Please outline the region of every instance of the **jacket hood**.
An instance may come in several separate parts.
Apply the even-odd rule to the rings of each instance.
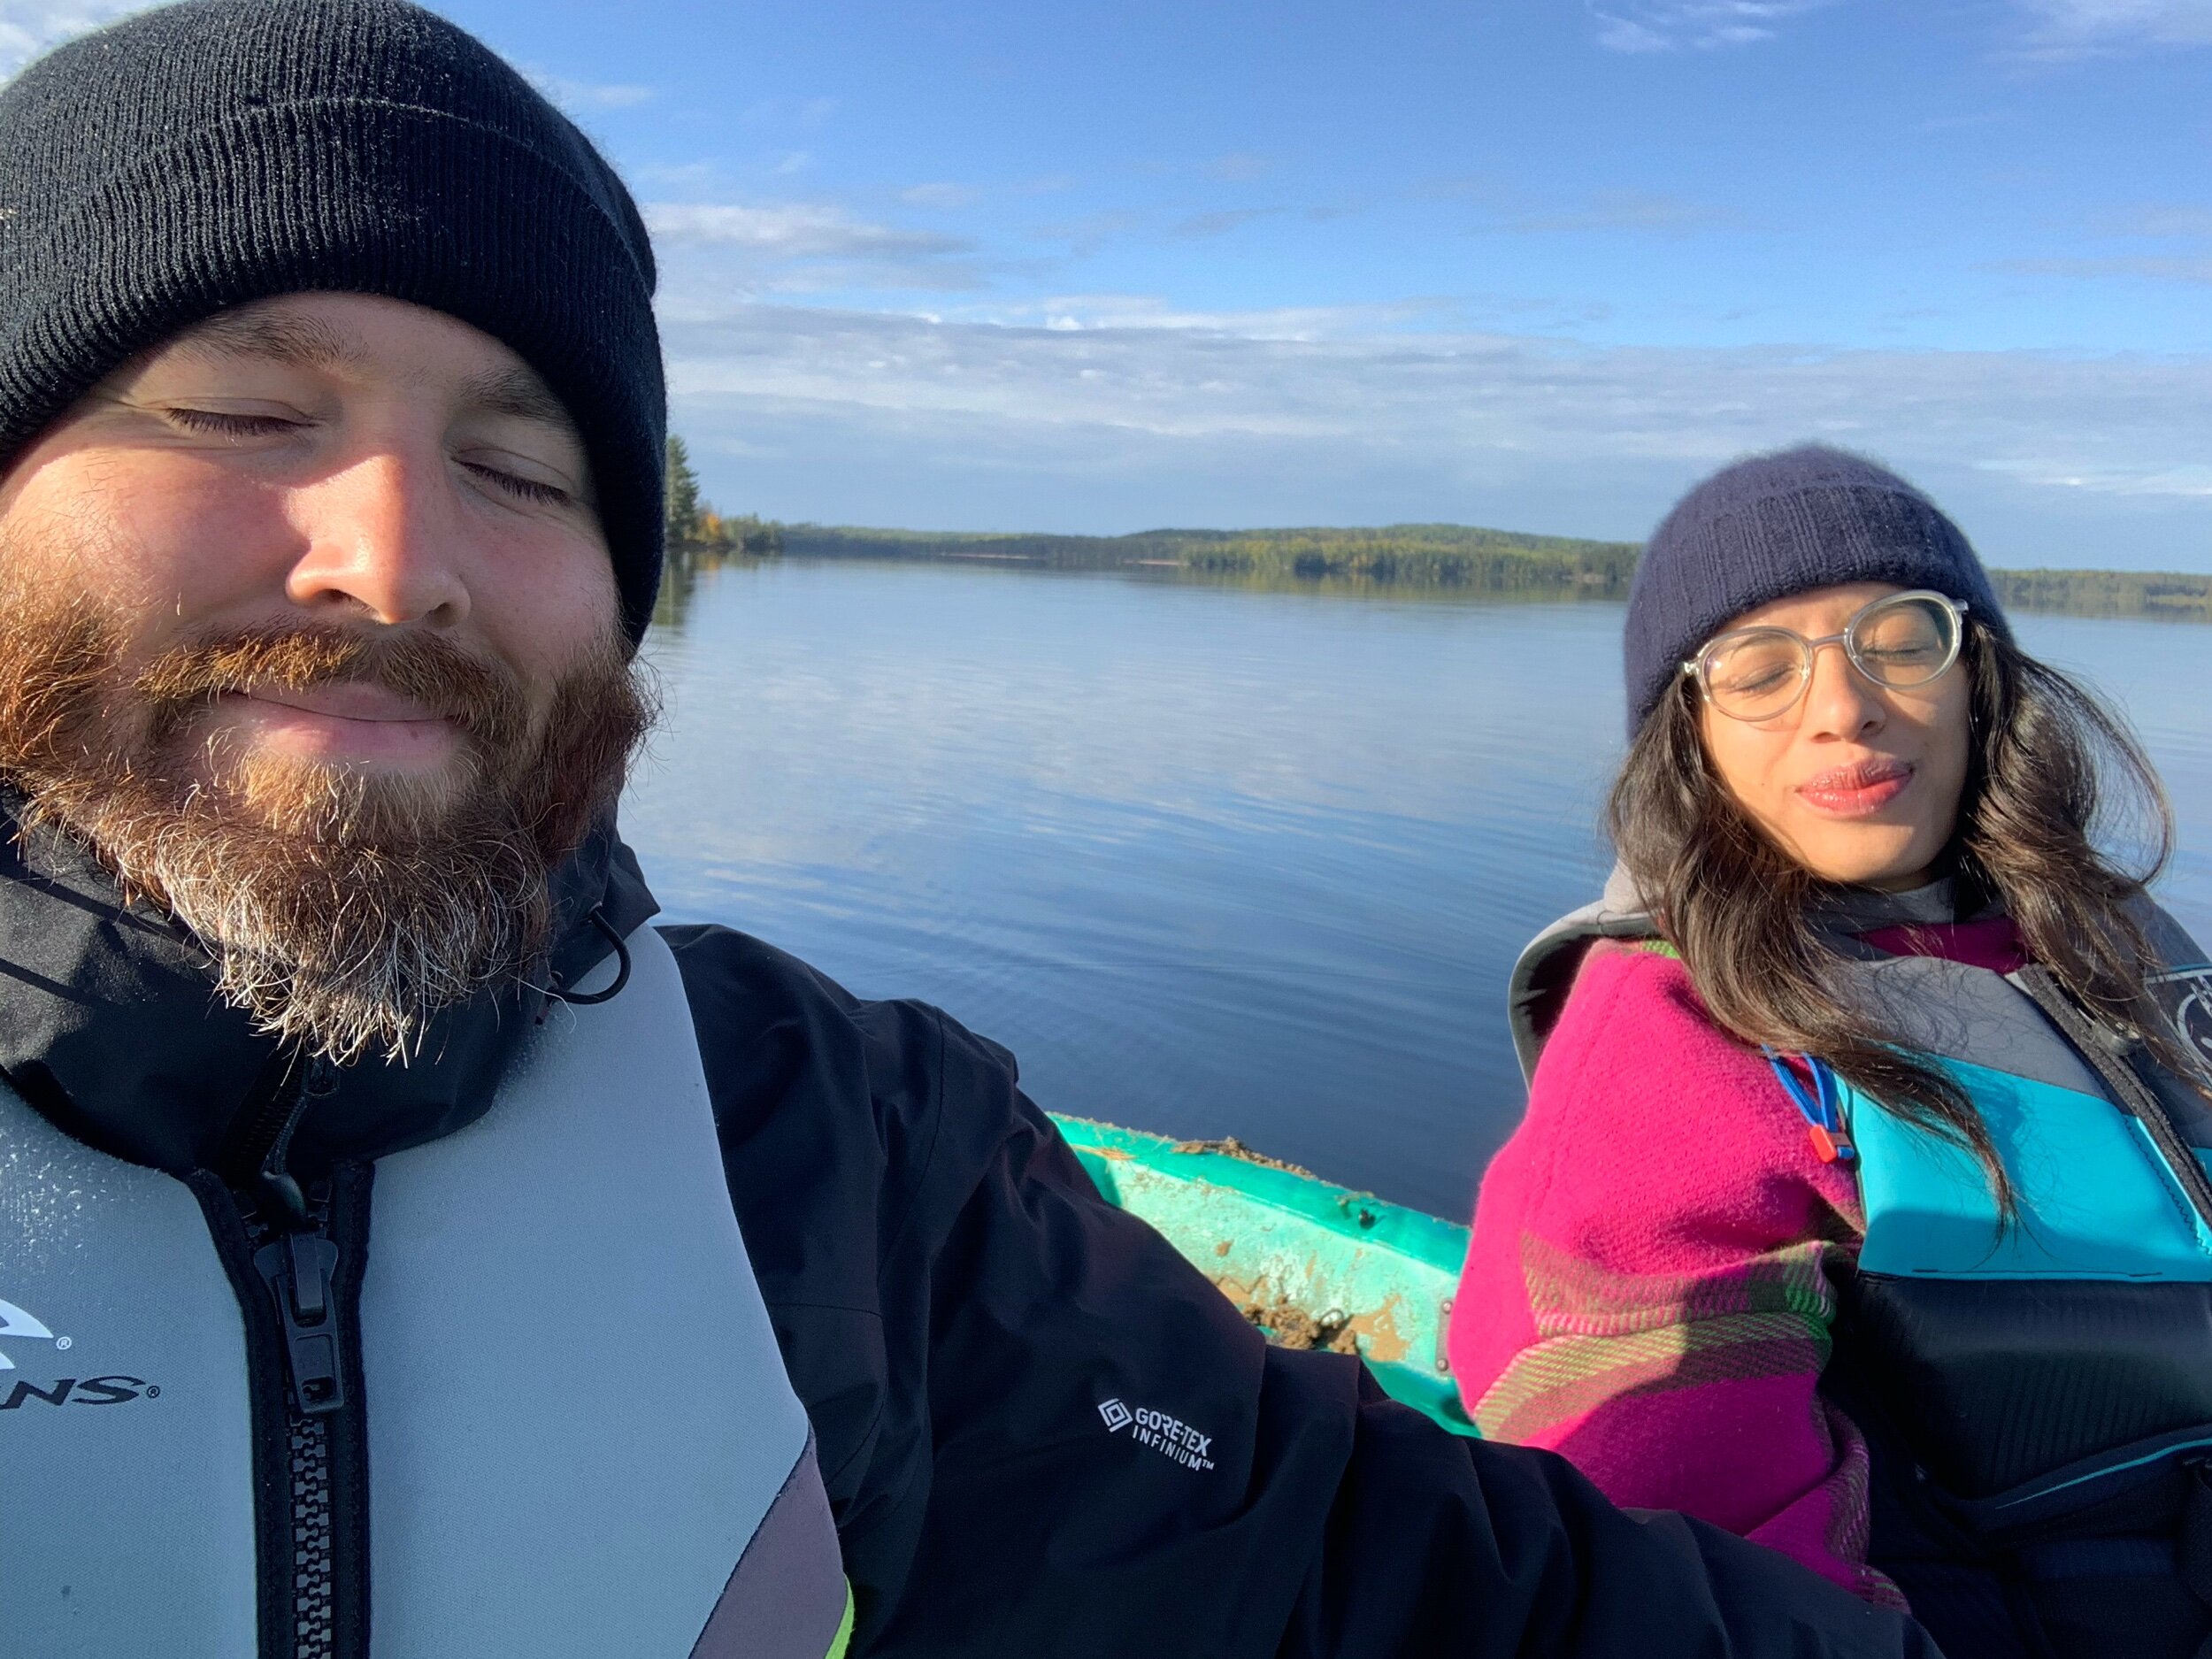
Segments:
[[[1556,1024],[1586,952],[1603,939],[1658,939],[1662,933],[1631,873],[1617,863],[1599,900],[1562,917],[1538,933],[1517,958],[1509,982],[1509,1018],[1516,1050],[1525,1080],[1531,1079],[1548,1035]],[[1816,926],[1842,943],[1857,934],[1905,923],[1942,924],[1960,920],[1956,882],[1947,877],[1904,893],[1890,894],[1863,888],[1836,889],[1824,900],[1816,918]]]
[[[221,1167],[225,1145],[282,1081],[292,1057],[215,993],[211,960],[196,939],[152,905],[124,902],[115,882],[73,839],[19,830],[12,799],[0,795],[0,1074],[57,1126],[105,1152],[174,1174]],[[516,981],[440,1013],[418,1055],[406,1065],[373,1056],[343,1069],[335,1092],[306,1116],[295,1141],[294,1168],[309,1172],[340,1157],[374,1157],[452,1133],[483,1113],[506,1064],[548,1004],[545,992]],[[555,946],[538,971],[556,985],[576,985],[614,951],[606,933],[624,937],[658,909],[611,819],[555,873]]]

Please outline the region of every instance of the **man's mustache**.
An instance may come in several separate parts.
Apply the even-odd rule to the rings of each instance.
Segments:
[[[159,729],[173,733],[219,695],[308,690],[338,683],[371,683],[420,705],[434,716],[450,721],[477,744],[494,754],[511,753],[530,734],[527,700],[512,673],[433,634],[416,633],[373,635],[334,626],[311,624],[245,630],[173,646],[149,663],[134,680],[133,689],[153,707]]]

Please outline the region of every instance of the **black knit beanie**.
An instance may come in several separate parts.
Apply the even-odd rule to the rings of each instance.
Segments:
[[[1869,581],[1932,589],[1967,604],[1971,613],[2008,639],[2010,634],[1985,570],[1962,532],[1928,497],[1893,472],[1867,458],[1827,446],[1809,445],[1740,460],[1696,485],[1670,512],[1645,548],[1632,586],[1624,644],[1628,726],[1632,739],[1661,700],[1683,663],[1737,616],[1771,601],[1826,587]]]
[[[661,567],[664,386],[651,299],[657,277],[648,235],[629,194],[586,138],[510,66],[460,28],[403,0],[189,0],[121,22],[56,50],[0,91],[0,469],[107,373],[138,352],[220,309],[292,292],[339,291],[389,296],[446,312],[501,340],[533,365],[570,411],[587,443],[631,639],[649,621]]]

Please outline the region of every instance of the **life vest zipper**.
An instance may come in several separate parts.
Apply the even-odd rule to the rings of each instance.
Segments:
[[[335,1069],[319,1056],[308,1060],[290,1081],[288,1102],[257,1162],[255,1204],[247,1217],[255,1267],[273,1300],[282,1340],[288,1477],[292,1659],[336,1659],[336,1518],[334,1506],[332,1424],[346,1402],[344,1326],[336,1291],[342,1254],[334,1237],[328,1200],[311,1201],[288,1168],[292,1139],[309,1108],[335,1087]]]

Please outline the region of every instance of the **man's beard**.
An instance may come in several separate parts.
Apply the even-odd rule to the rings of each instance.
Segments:
[[[90,599],[40,605],[12,581],[0,608],[0,770],[24,795],[26,828],[57,826],[88,845],[126,890],[161,905],[211,952],[221,995],[251,1014],[260,1031],[343,1064],[375,1049],[403,1063],[417,1051],[432,1015],[528,971],[548,947],[551,876],[618,795],[630,756],[652,720],[651,701],[613,630],[560,679],[539,718],[512,672],[430,634],[307,625],[187,640],[134,672],[125,664],[120,623]],[[257,690],[294,691],[353,680],[380,685],[450,722],[460,741],[438,773],[411,777],[232,746],[209,726],[218,697]]]

